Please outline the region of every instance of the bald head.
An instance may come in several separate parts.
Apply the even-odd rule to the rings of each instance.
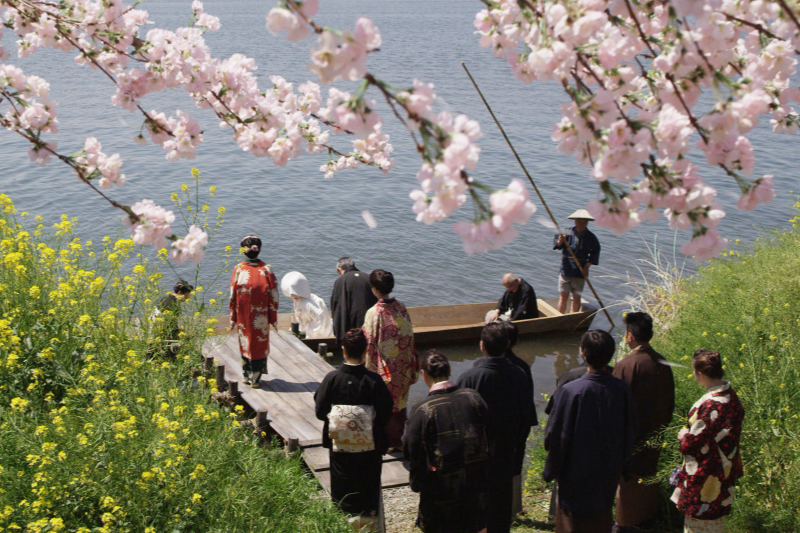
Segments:
[[[505,273],[502,279],[502,283],[505,288],[515,293],[519,287],[520,281],[521,280],[512,273]]]

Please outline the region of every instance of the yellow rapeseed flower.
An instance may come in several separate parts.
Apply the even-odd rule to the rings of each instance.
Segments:
[[[17,397],[12,399],[10,405],[13,411],[21,412],[26,409],[30,402],[26,399]]]

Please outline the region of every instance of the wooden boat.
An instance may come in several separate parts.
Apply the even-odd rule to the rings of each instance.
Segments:
[[[484,318],[487,312],[496,308],[497,302],[467,304],[409,307],[408,311],[414,328],[415,342],[421,345],[429,345],[474,340],[479,339],[484,323]],[[549,299],[538,299],[539,318],[515,321],[521,336],[546,333],[584,331],[589,328],[598,308],[582,299],[581,311],[577,313],[562,314],[557,311],[558,297]],[[316,351],[319,343],[326,343],[330,351],[337,345],[334,337],[329,338],[303,339],[305,344]],[[278,313],[278,329],[291,329],[291,313]],[[571,308],[571,300],[567,307]]]

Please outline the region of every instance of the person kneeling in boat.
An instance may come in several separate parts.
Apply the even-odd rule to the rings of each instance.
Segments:
[[[299,329],[301,333],[305,333],[306,339],[333,337],[332,322],[327,307],[323,299],[316,295],[311,293],[308,280],[302,273],[294,271],[288,273],[282,278],[281,285],[282,292],[294,301],[293,312],[293,321],[299,323]]]
[[[485,318],[486,324],[499,320],[519,320],[530,319],[539,317],[537,298],[534,289],[524,280],[511,273],[506,273],[502,279],[502,283],[506,290],[498,303],[497,309],[488,312]]]
[[[342,341],[344,365],[326,375],[315,394],[315,416],[324,422],[322,434],[322,446],[329,449],[331,489],[331,498],[345,512],[355,516],[350,521],[357,530],[376,519],[380,504],[382,457],[389,447],[386,426],[392,416],[393,400],[387,386],[379,375],[366,369],[364,363],[368,340],[360,329],[352,329],[346,333]]]

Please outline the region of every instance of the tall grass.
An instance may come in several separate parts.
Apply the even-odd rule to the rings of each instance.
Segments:
[[[131,239],[84,242],[72,235],[75,222],[65,217],[51,230],[17,212],[9,198],[0,194],[0,467],[0,529],[9,531],[146,532],[208,531],[339,532],[352,531],[329,501],[316,497],[316,484],[302,470],[299,460],[264,450],[240,429],[235,417],[208,400],[214,383],[191,380],[190,369],[201,361],[200,347],[208,331],[205,317],[220,314],[213,299],[201,310],[200,298],[183,303],[183,331],[176,357],[168,357],[158,318],[153,319],[155,306],[164,294],[159,287],[161,275],[137,251]]]
[[[666,261],[653,261],[657,277],[647,276],[640,282],[635,308],[653,313],[659,327],[652,345],[670,360],[688,368],[674,368],[676,381],[676,409],[672,427],[665,433],[662,478],[682,461],[677,449],[677,434],[691,406],[704,392],[691,376],[691,355],[698,348],[718,350],[723,356],[726,377],[737,391],[746,410],[741,446],[745,476],[739,480],[732,514],[725,527],[731,532],[796,532],[800,518],[800,373],[797,360],[800,344],[800,218],[794,217],[791,229],[771,232],[761,237],[750,247],[737,247],[702,268],[693,277],[680,279],[678,267]]]

